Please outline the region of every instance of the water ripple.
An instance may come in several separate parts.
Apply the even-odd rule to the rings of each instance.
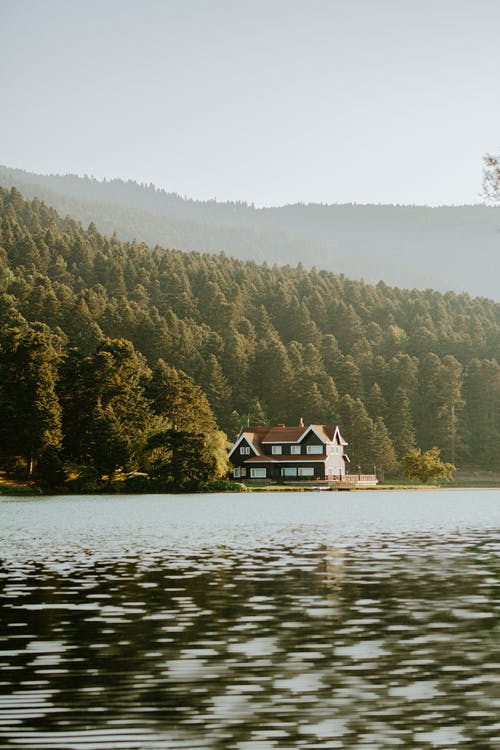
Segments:
[[[105,748],[201,748],[243,750],[299,748],[500,748],[498,686],[500,627],[500,493],[414,493],[389,496],[369,492],[347,498],[296,496],[116,498],[73,498],[0,501],[3,539],[0,555],[0,747],[10,748],[95,750]]]

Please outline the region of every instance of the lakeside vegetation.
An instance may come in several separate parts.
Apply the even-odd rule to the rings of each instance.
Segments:
[[[71,219],[63,219],[39,200],[25,201],[16,189],[0,191],[0,468],[26,471],[48,487],[61,486],[73,470],[73,486],[104,487],[118,471],[147,473],[162,487],[193,488],[225,475],[226,434],[231,441],[242,425],[282,422],[296,425],[302,416],[308,422],[339,423],[349,442],[352,469],[394,476],[401,474],[401,458],[416,446],[424,451],[439,445],[443,461],[473,469],[500,470],[500,304],[464,294],[410,291],[352,281],[331,272],[244,262],[226,256],[166,250],[101,235],[92,224],[86,229]],[[136,474],[129,483],[150,483]]]

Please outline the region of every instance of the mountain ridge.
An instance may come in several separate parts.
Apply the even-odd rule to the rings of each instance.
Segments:
[[[373,204],[292,204],[271,208],[240,202],[197,201],[148,185],[117,179],[99,181],[94,178],[71,175],[42,175],[0,166],[0,185],[17,188],[28,198],[38,197],[61,212],[88,224],[92,222],[105,234],[115,234],[125,241],[135,239],[151,246],[159,245],[184,250],[220,252],[245,260],[294,265],[301,263],[308,268],[315,266],[373,283],[381,280],[393,286],[461,292],[500,299],[495,277],[500,273],[500,208],[482,205],[429,207],[425,206]]]

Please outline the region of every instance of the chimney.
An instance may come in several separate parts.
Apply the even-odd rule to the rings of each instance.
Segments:
[[[281,423],[277,425],[279,429],[280,428],[285,428],[285,424]]]
[[[300,427],[304,427],[304,422],[302,417],[300,417],[299,424]]]

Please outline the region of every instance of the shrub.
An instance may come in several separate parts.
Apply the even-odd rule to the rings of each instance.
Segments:
[[[247,488],[243,484],[236,482],[225,480],[213,480],[215,481],[208,482],[202,485],[201,489],[205,492],[245,492]]]
[[[137,473],[129,476],[125,479],[124,484],[125,492],[132,493],[144,493],[154,491],[154,484],[147,474]]]
[[[100,474],[94,467],[88,466],[82,466],[76,478],[69,480],[66,484],[68,490],[77,493],[91,493],[102,490],[102,483]]]

